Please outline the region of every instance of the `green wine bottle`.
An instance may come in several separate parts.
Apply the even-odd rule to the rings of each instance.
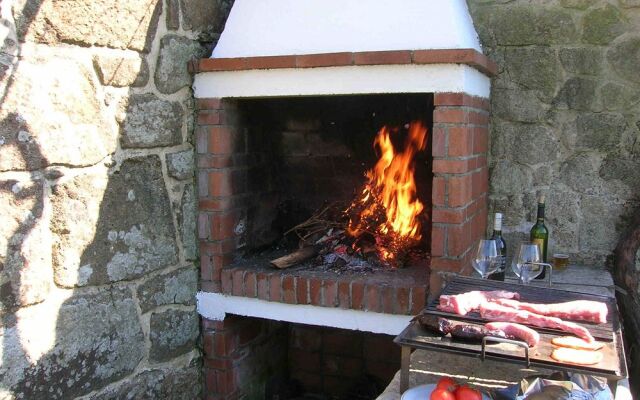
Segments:
[[[537,244],[540,250],[540,254],[542,258],[542,262],[547,262],[547,252],[549,232],[544,223],[545,211],[545,196],[541,195],[538,202],[537,216],[537,220],[531,229],[530,234],[530,239],[532,243]],[[541,279],[545,278],[545,270],[543,269],[542,273],[535,279]]]
[[[488,277],[492,280],[504,281],[505,277],[506,256],[506,252],[507,248],[506,243],[502,235],[502,213],[496,213],[495,217],[493,233],[490,239],[495,240],[499,259],[499,266],[497,270]]]

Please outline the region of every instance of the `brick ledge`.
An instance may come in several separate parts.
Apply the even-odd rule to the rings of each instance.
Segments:
[[[295,268],[279,270],[272,267],[248,262],[241,263],[222,268],[220,276],[220,284],[201,280],[201,291],[212,292],[241,297],[254,298],[272,302],[302,305],[311,305],[334,309],[348,309],[388,314],[415,315],[425,306],[429,269],[427,265],[419,265],[397,269],[382,269],[371,274],[353,273],[336,274],[329,271],[319,271],[314,268]]]
[[[497,74],[497,64],[475,49],[431,49],[427,50],[409,50],[331,53],[298,55],[248,57],[228,58],[210,58],[194,60],[189,63],[189,72],[194,73],[222,71],[232,71],[260,69],[304,68],[323,67],[346,66],[383,65],[414,64],[466,64],[491,77]]]

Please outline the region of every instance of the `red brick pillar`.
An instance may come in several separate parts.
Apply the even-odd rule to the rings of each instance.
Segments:
[[[287,368],[287,324],[254,318],[227,315],[224,321],[214,321],[203,319],[202,324],[202,335],[204,354],[204,380],[205,384],[204,399],[209,400],[233,400],[247,397],[253,387],[255,396],[255,388],[264,387],[268,379],[272,377],[285,377]]]
[[[470,275],[472,269],[470,261],[475,243],[485,234],[487,221],[487,204],[488,178],[487,163],[489,107],[489,100],[460,93],[437,93],[434,99],[433,150],[432,233],[431,288],[437,289],[440,283],[438,271],[447,271]]]
[[[233,320],[228,318],[227,321],[212,321],[205,319],[202,320],[202,335],[204,354],[204,379],[205,385],[204,398],[207,400],[219,400],[231,398],[237,393],[237,384],[233,366],[233,356],[237,346],[234,340],[233,329]]]
[[[223,268],[232,261],[232,253],[240,244],[242,233],[239,224],[245,217],[246,211],[243,207],[243,196],[247,191],[247,153],[245,135],[238,127],[235,102],[217,99],[197,99],[198,110],[196,134],[196,141],[199,203],[198,210],[198,235],[200,243],[201,271],[201,286],[203,291],[212,292],[221,292],[221,273]]]

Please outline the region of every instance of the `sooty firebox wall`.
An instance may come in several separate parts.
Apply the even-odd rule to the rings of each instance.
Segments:
[[[245,135],[250,164],[247,179],[248,189],[246,223],[242,250],[235,257],[268,259],[278,254],[285,254],[298,246],[298,239],[295,234],[283,235],[289,229],[306,220],[315,212],[329,204],[349,205],[363,188],[366,181],[365,172],[375,165],[378,158],[373,143],[377,133],[383,126],[402,127],[413,121],[421,121],[427,129],[427,148],[415,155],[415,177],[418,197],[425,207],[421,217],[421,247],[428,251],[430,244],[430,225],[432,172],[431,145],[433,109],[433,94],[394,94],[314,97],[298,97],[238,100],[237,104],[238,116]],[[402,147],[404,139],[401,134],[392,136],[394,147]]]

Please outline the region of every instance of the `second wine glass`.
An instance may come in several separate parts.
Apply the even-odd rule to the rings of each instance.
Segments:
[[[485,239],[479,241],[476,253],[472,261],[473,268],[480,274],[483,279],[487,279],[489,275],[496,271],[499,266],[497,258],[498,258],[497,249],[495,240],[483,240]]]
[[[537,244],[529,243],[522,243],[512,263],[512,269],[513,271],[523,284],[528,284],[535,278],[541,274],[544,269],[543,265],[541,263],[540,254],[540,250]]]

